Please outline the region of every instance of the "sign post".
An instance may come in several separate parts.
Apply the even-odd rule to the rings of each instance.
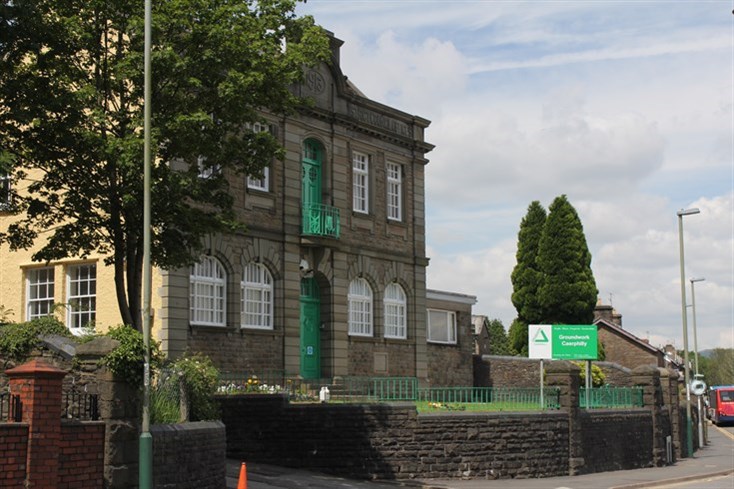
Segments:
[[[598,356],[598,333],[596,325],[529,325],[528,334],[529,358],[540,359],[540,374],[541,404],[543,400],[543,359],[564,360],[586,360],[586,385],[587,407],[589,403],[589,388],[591,384],[590,360],[596,360]]]

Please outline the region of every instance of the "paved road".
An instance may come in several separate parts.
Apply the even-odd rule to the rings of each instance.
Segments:
[[[600,473],[577,476],[570,476],[541,479],[461,480],[457,479],[419,480],[400,483],[388,481],[374,482],[353,480],[306,471],[252,463],[248,463],[248,489],[393,489],[400,487],[427,489],[640,489],[654,487],[679,487],[685,489],[734,489],[732,482],[734,471],[734,429],[718,428],[709,424],[709,444],[696,452],[695,457],[682,459],[672,466]],[[228,465],[227,489],[236,489],[238,475],[241,465],[241,461],[229,460]],[[675,485],[683,483],[689,485]]]

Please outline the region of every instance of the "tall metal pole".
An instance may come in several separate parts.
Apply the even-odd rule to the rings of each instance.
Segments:
[[[693,330],[694,338],[694,359],[695,377],[697,381],[699,378],[699,364],[698,357],[696,313],[695,290],[695,282],[700,282],[705,280],[705,278],[690,278],[691,287],[692,307]],[[705,442],[704,427],[703,419],[705,415],[702,412],[702,404],[701,395],[697,395],[698,422],[699,446],[700,447],[704,446]]]
[[[151,305],[151,256],[150,252],[151,234],[151,123],[151,61],[150,57],[151,49],[152,0],[145,0],[144,39],[144,174],[143,191],[144,195],[143,210],[143,308],[142,313],[144,348],[144,386],[141,434],[139,441],[139,489],[150,489],[152,485],[152,437],[150,433],[150,365]]]
[[[686,390],[686,420],[687,456],[692,458],[693,452],[693,432],[691,420],[690,389],[690,378],[688,354],[687,310],[686,297],[684,254],[683,229],[683,216],[700,213],[699,209],[686,209],[677,212],[678,220],[679,245],[680,257],[681,293],[682,325],[683,329],[684,367],[684,378]]]

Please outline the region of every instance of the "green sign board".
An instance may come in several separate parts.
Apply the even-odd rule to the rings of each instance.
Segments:
[[[568,360],[597,360],[597,325],[529,325],[529,358]]]

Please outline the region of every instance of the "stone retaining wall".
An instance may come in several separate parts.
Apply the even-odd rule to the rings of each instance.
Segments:
[[[547,386],[560,389],[561,410],[516,413],[498,412],[471,413],[452,411],[419,415],[413,404],[394,405],[316,404],[290,404],[284,395],[219,396],[222,418],[227,430],[227,456],[243,460],[309,469],[367,479],[458,478],[537,478],[666,465],[665,438],[673,433],[671,421],[663,402],[661,372],[656,368],[638,368],[631,372],[631,383],[643,388],[645,408],[605,410],[580,410],[579,405],[579,367],[568,362],[550,362],[546,368]]]
[[[498,413],[450,413],[434,415],[418,415],[414,406],[331,404],[289,404],[283,395],[244,395],[219,398],[227,431],[227,456],[247,461],[313,469],[319,471],[371,479],[409,479],[417,477],[548,477],[568,474],[568,431],[567,414],[558,411],[539,413],[508,414]]]
[[[152,425],[150,431],[153,441],[153,481],[155,489],[221,489],[225,487],[226,465],[226,446],[224,425],[218,421],[209,421],[178,424]]]

